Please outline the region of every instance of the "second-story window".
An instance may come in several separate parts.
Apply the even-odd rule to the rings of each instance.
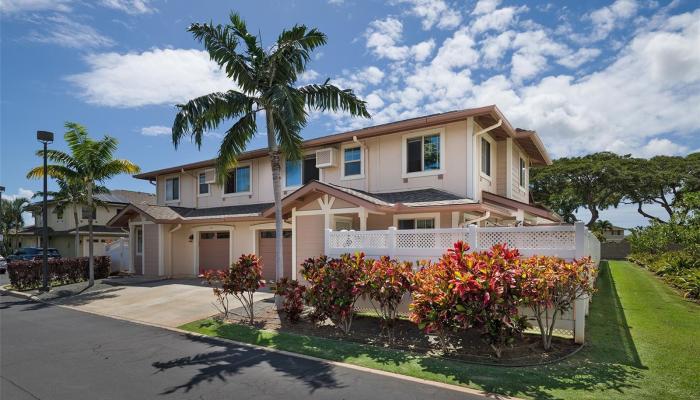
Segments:
[[[203,195],[209,194],[209,185],[206,181],[206,174],[207,173],[203,172],[198,175],[198,194]]]
[[[491,176],[491,143],[482,137],[481,142],[481,172],[488,176]]]
[[[519,158],[519,183],[521,187],[525,187],[526,181],[526,163],[524,159],[523,158]]]
[[[406,172],[411,173],[435,170],[439,170],[441,165],[440,154],[441,147],[440,144],[440,134],[434,134],[430,135],[414,137],[406,139]]]
[[[361,147],[357,147],[349,148],[345,148],[343,152],[343,176],[346,177],[358,176],[362,175],[362,160]]]
[[[302,184],[302,160],[285,160],[285,186],[290,187],[298,186]]]
[[[172,178],[167,178],[165,181],[165,201],[179,201],[179,177],[174,177]]]
[[[90,207],[84,206],[81,209],[81,219],[82,219],[86,220],[90,218]],[[96,208],[92,208],[92,219],[95,220],[96,218]]]
[[[250,166],[243,166],[241,167],[237,167],[229,171],[224,187],[224,194],[242,193],[251,192],[250,183]]]
[[[63,220],[63,214],[64,210],[62,209],[57,209],[56,212],[57,216],[57,220]]]

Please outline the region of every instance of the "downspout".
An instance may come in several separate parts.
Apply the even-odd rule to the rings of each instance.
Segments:
[[[360,142],[357,138],[357,136],[353,136],[353,142],[358,144],[362,150],[364,154],[363,160],[364,164],[362,166],[364,174],[364,181],[365,179],[364,190],[369,193],[369,174],[368,170],[369,162],[369,152],[367,147],[364,142]]]

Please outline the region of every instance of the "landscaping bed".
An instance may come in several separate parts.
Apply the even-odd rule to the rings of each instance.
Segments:
[[[507,366],[535,365],[555,361],[571,354],[581,347],[570,339],[554,337],[552,351],[543,352],[540,334],[525,334],[504,351],[500,359],[494,356],[492,349],[482,338],[477,330],[465,330],[451,335],[449,342],[453,344],[446,354],[441,353],[435,336],[426,334],[413,323],[406,319],[398,319],[394,328],[394,339],[390,340],[389,335],[381,333],[379,318],[369,313],[358,314],[354,317],[350,333],[346,335],[328,320],[318,323],[312,322],[306,313],[297,323],[291,323],[286,319],[283,311],[277,311],[271,299],[256,303],[256,327],[270,331],[346,341],[397,350],[409,351],[420,355],[437,356],[465,362]],[[227,323],[238,324],[245,324],[244,312],[241,308],[232,311]]]

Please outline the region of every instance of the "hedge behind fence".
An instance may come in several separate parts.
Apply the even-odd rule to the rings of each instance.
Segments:
[[[49,274],[49,280],[53,286],[81,282],[89,279],[89,266],[88,257],[80,257],[78,258],[68,258],[52,259],[48,260]],[[40,287],[42,284],[42,260],[24,261],[15,260],[8,263],[8,272],[11,284],[16,288],[22,290]],[[106,256],[95,257],[94,270],[95,278],[100,279],[108,277],[110,272],[110,258]]]

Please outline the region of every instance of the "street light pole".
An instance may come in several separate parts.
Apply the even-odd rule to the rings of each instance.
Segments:
[[[48,190],[47,185],[47,145],[53,141],[54,134],[52,132],[42,131],[37,131],[37,140],[43,143],[43,200],[42,204],[43,244],[42,286],[43,286],[42,290],[49,291],[48,251],[48,228],[47,221],[48,217],[47,206],[47,194]]]

